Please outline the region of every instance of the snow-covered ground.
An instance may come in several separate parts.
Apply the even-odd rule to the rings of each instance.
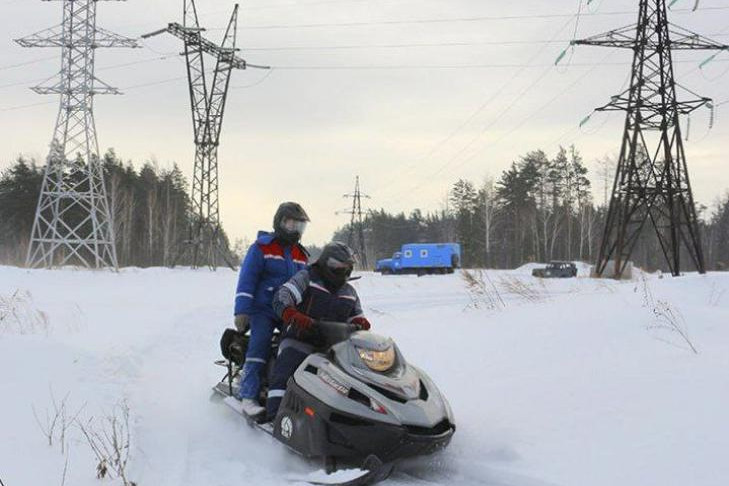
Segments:
[[[648,275],[631,282],[598,281],[586,278],[539,282],[525,268],[510,272],[486,272],[480,292],[469,292],[461,275],[423,277],[365,274],[356,284],[376,331],[395,337],[406,357],[426,370],[450,399],[459,426],[450,448],[426,463],[395,473],[388,484],[483,484],[507,486],[607,486],[726,485],[729,471],[729,274],[690,275],[673,279]],[[120,416],[116,403],[128,403],[132,445],[128,476],[142,486],[285,484],[288,477],[309,472],[313,467],[245,425],[233,411],[210,398],[210,387],[222,374],[210,363],[217,358],[220,332],[229,324],[236,274],[228,270],[130,269],[117,273],[66,270],[48,271],[0,267],[0,352],[0,478],[5,486],[60,485],[65,467],[67,486],[96,485],[96,461],[76,425],[68,427],[63,454],[57,433],[51,447],[41,431],[53,401],[66,404],[67,423],[74,417],[98,431],[104,414]],[[696,354],[678,331],[686,332]]]

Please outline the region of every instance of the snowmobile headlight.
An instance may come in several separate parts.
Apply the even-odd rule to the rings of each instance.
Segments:
[[[360,348],[357,348],[358,354],[362,360],[371,370],[381,372],[389,370],[394,365],[395,359],[395,353],[394,348],[391,346],[383,351],[377,351]]]

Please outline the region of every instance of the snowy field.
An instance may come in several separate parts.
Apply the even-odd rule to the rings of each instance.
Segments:
[[[729,274],[689,275],[678,279],[646,275],[629,282],[599,281],[586,278],[541,282],[530,277],[528,268],[475,275],[471,290],[461,275],[419,277],[366,274],[356,284],[376,331],[394,337],[407,358],[427,371],[451,401],[458,427],[451,446],[441,454],[397,472],[386,484],[481,484],[499,486],[689,486],[724,486],[729,478]],[[91,434],[109,430],[104,416],[123,417],[119,403],[128,405],[131,443],[128,476],[140,486],[208,486],[292,484],[286,478],[310,471],[315,467],[284,451],[283,447],[246,426],[234,412],[211,398],[210,388],[222,375],[214,366],[221,330],[230,323],[236,274],[228,270],[130,269],[117,273],[66,270],[48,271],[0,267],[0,478],[5,486],[61,485],[78,486],[121,484],[118,479],[96,480],[96,461],[78,424]],[[59,410],[52,447],[42,431],[55,416],[53,398]]]

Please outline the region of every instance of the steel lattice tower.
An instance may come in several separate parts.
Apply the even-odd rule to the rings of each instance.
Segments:
[[[364,222],[361,199],[371,197],[361,192],[360,185],[359,176],[356,176],[356,179],[354,192],[343,195],[343,197],[352,199],[352,208],[341,212],[351,216],[347,241],[347,245],[351,248],[353,248],[360,258],[360,264],[362,269],[368,269],[364,231]]]
[[[630,87],[596,111],[626,111],[626,117],[620,153],[598,259],[595,271],[602,277],[610,261],[615,262],[611,276],[621,277],[644,226],[649,221],[655,230],[663,253],[672,274],[678,276],[681,270],[681,248],[685,249],[698,271],[704,273],[705,267],[698,220],[689,179],[679,117],[706,105],[711,106],[711,98],[702,98],[681,102],[677,97],[677,84],[674,78],[672,50],[689,50],[728,49],[729,46],[717,43],[668,22],[666,0],[640,0],[637,24],[585,39],[573,41],[573,44],[626,48],[634,51]]]
[[[60,106],[35,216],[26,263],[28,267],[50,267],[76,261],[87,267],[117,267],[113,228],[100,160],[93,111],[94,96],[98,94],[121,94],[118,90],[98,80],[94,75],[95,53],[98,47],[137,47],[136,41],[96,27],[96,14],[97,0],[63,0],[63,21],[60,25],[15,41],[23,47],[62,47],[62,66],[56,82],[51,85],[32,88],[39,94],[60,94]]]
[[[186,60],[195,144],[196,148],[192,189],[192,221],[189,240],[184,242],[183,252],[178,252],[177,260],[187,249],[192,249],[192,266],[207,265],[215,269],[218,254],[231,268],[235,268],[226,244],[221,235],[218,193],[218,149],[230,78],[233,69],[245,69],[249,67],[264,68],[268,67],[250,65],[236,54],[238,5],[235,6],[221,44],[217,45],[202,36],[205,29],[200,27],[194,0],[183,0],[183,24],[171,23],[167,28],[142,36],[146,38],[167,32],[183,40]],[[212,55],[216,62],[210,87],[207,82],[204,59],[205,54]]]

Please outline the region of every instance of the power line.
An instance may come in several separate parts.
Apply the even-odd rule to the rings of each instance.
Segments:
[[[178,53],[169,53],[157,57],[124,63],[111,65],[104,67],[96,68],[96,71],[103,71],[136,65],[178,57]],[[44,77],[40,78],[36,78],[29,80],[20,81],[2,85],[0,85],[0,89],[30,84],[47,80],[49,77]],[[57,55],[52,58],[57,59]],[[50,77],[56,76],[54,75]]]
[[[59,56],[50,56],[36,59],[15,64],[3,66],[0,66],[0,71],[8,70],[16,68],[30,65],[53,59],[57,59]]]
[[[380,44],[350,44],[340,45],[294,46],[252,47],[246,48],[246,51],[301,51],[324,50],[342,50],[365,49],[390,49],[413,48],[452,47],[483,46],[535,45],[544,44],[563,44],[569,42],[569,40],[513,40],[509,41],[480,41],[466,42],[456,41],[450,42],[402,43]]]
[[[470,161],[477,155],[487,147],[495,145],[530,121],[535,116],[541,112],[559,98],[575,87],[579,82],[594,71],[597,67],[607,64],[603,62],[593,64],[593,68],[585,72],[544,104],[531,113],[514,127],[497,139],[486,144],[451,168],[452,171],[458,169]],[[404,194],[413,194],[418,189],[428,184],[439,180],[435,178],[453,164],[464,151],[461,150],[435,171],[429,174],[418,183],[403,191]],[[471,141],[482,137],[485,132],[492,126],[498,122],[507,112],[503,112],[478,134]],[[603,59],[610,57],[615,52],[609,52]],[[473,145],[470,141],[468,145]]]
[[[477,107],[469,116],[450,133],[433,146],[429,152],[425,156],[418,159],[408,166],[401,174],[403,175],[408,173],[422,161],[427,159],[437,152],[440,148],[451,140],[464,128],[469,124],[485,109],[496,99],[500,96],[502,92],[524,72],[526,65],[514,73],[515,74],[484,102]],[[539,57],[546,48],[546,42],[529,60],[527,64],[528,66]],[[555,33],[551,39],[555,38],[571,23],[572,19],[568,19]],[[391,177],[384,188],[391,186],[400,177]]]
[[[478,64],[476,65],[447,65],[439,66],[435,65],[365,66],[272,66],[270,71],[279,70],[357,70],[361,69],[376,70],[399,69],[403,70],[412,69],[416,70],[427,69],[465,69],[488,68],[532,68],[553,67],[553,64],[542,65],[516,64]],[[126,91],[165,84],[186,79],[184,76],[180,76],[123,87],[120,89]],[[570,66],[592,68],[589,73],[597,67],[623,65],[625,63],[575,63]],[[33,104],[0,108],[0,112],[14,110],[41,105],[47,103],[37,103]],[[256,86],[264,81],[270,73],[262,79],[249,85],[231,86],[230,89],[242,89]],[[39,80],[43,80],[47,78],[41,78],[34,81],[26,81],[5,85],[0,85],[0,89],[7,87],[25,84]],[[693,63],[693,61],[675,61],[674,64]],[[729,59],[724,60],[715,60],[716,63],[727,63]],[[109,66],[98,70],[109,69],[119,66]],[[149,60],[136,62],[149,62]]]
[[[506,63],[501,64],[483,63],[476,63],[472,64],[444,64],[440,65],[436,64],[415,64],[409,65],[403,64],[381,65],[331,65],[327,66],[323,65],[303,65],[299,66],[273,65],[272,68],[283,70],[313,71],[324,70],[322,71],[331,70],[335,71],[340,70],[416,70],[439,69],[445,70],[458,69],[464,69],[531,68],[549,68],[554,66],[554,63],[542,64]],[[598,66],[624,66],[624,63],[616,62],[609,63],[574,63],[569,66],[574,67],[581,67],[592,68]],[[677,64],[693,63],[696,61],[689,61],[685,60],[673,62]],[[725,60],[714,60],[714,62],[729,62],[729,59]]]
[[[21,105],[2,108],[0,108],[0,112],[5,112],[18,110],[32,107],[44,105],[54,104],[58,103],[55,101],[50,101],[46,102],[41,102],[30,104]]]
[[[460,23],[490,21],[545,19],[568,18],[574,18],[574,13],[547,13],[543,14],[510,15],[490,16],[480,16],[449,18],[410,19],[394,20],[365,21],[296,24],[247,25],[241,28],[248,30],[261,30],[307,28],[342,27],[382,26],[393,25],[428,24],[453,23]],[[637,14],[636,10],[624,11],[591,12],[581,13],[584,17],[601,16],[610,16],[633,15]],[[729,9],[729,6],[715,6],[713,7],[703,7],[696,10],[700,11],[717,11]],[[671,12],[693,12],[693,9],[675,9]],[[207,29],[211,31],[220,29]]]

